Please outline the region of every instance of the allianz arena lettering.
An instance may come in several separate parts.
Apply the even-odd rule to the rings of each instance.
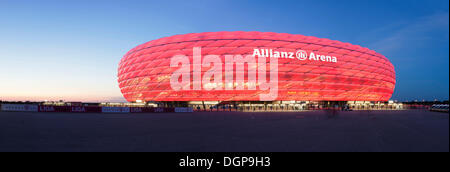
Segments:
[[[394,67],[386,57],[372,50],[360,46],[333,40],[308,36],[267,32],[206,32],[171,36],[151,41],[138,46],[126,53],[119,63],[118,76],[119,86],[124,97],[131,102],[138,101],[261,101],[261,95],[267,95],[268,101],[272,98],[276,100],[321,101],[386,101],[390,99],[395,88],[395,72]],[[194,51],[199,48],[199,52]]]
[[[306,59],[318,61],[319,60],[325,62],[330,62],[337,63],[337,58],[333,56],[316,54],[313,52],[310,53],[309,58],[308,57],[307,52],[303,50],[298,50],[296,53],[292,52],[285,52],[275,51],[272,49],[254,49],[253,57],[261,57],[280,58],[287,58],[292,59],[296,58],[299,60],[306,60]],[[295,54],[296,56],[293,55]]]

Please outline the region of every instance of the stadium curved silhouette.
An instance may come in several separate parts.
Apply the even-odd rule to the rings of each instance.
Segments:
[[[386,57],[370,49],[348,43],[316,37],[283,33],[263,32],[217,32],[195,33],[171,36],[151,41],[138,46],[126,53],[119,63],[118,74],[119,88],[128,102],[163,102],[171,104],[176,102],[188,105],[201,105],[205,108],[205,102],[214,102],[209,104],[249,104],[261,104],[258,95],[264,92],[258,89],[249,89],[250,78],[249,73],[252,67],[259,65],[254,61],[247,61],[243,68],[234,67],[232,76],[235,80],[238,74],[245,74],[245,80],[241,83],[232,80],[230,89],[224,89],[227,84],[225,74],[220,76],[223,80],[213,89],[205,89],[206,83],[200,83],[201,90],[193,89],[195,82],[195,67],[205,63],[201,61],[208,55],[216,55],[222,62],[220,70],[225,70],[227,61],[226,55],[237,55],[258,57],[277,58],[278,65],[277,76],[277,96],[274,100],[269,102],[265,101],[264,104],[304,104],[329,104],[333,102],[339,104],[352,102],[387,102],[391,97],[394,91],[396,81],[394,67]],[[177,65],[171,67],[171,58],[177,55],[182,55],[189,59],[189,81],[188,89],[174,90],[171,84],[171,78],[176,71],[181,68]],[[195,63],[195,47],[201,48],[201,57],[200,64]],[[200,66],[201,78],[212,66]],[[236,89],[240,83],[247,89],[242,90]]]

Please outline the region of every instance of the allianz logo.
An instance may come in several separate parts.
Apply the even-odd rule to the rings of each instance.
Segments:
[[[305,60],[314,61],[318,61],[336,63],[338,62],[337,57],[324,54],[320,54],[312,52],[312,50],[308,55],[308,52],[304,50],[299,50],[294,53],[294,52],[279,51],[275,51],[272,49],[254,49],[253,53],[253,57],[257,57],[276,58],[295,59],[295,58],[302,61]]]

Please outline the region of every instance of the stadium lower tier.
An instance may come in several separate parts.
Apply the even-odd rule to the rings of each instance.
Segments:
[[[152,102],[147,104],[149,105],[159,107],[190,107],[194,109],[194,111],[294,111],[317,110],[333,109],[342,110],[399,110],[403,109],[403,105],[401,103],[397,103],[393,101],[382,102],[366,101],[269,101],[265,102],[259,101],[222,101],[224,102],[216,101],[178,101],[174,102]]]

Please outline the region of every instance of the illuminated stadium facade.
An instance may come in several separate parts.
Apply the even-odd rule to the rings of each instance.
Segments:
[[[327,39],[282,33],[262,32],[208,32],[172,36],[151,41],[138,46],[129,51],[119,62],[118,79],[120,89],[127,101],[132,102],[153,102],[167,104],[185,105],[204,108],[208,105],[223,104],[230,104],[242,106],[249,104],[264,104],[264,106],[276,104],[290,104],[294,107],[303,106],[310,104],[328,104],[332,102],[339,104],[350,102],[386,102],[391,98],[396,84],[394,67],[386,57],[372,50],[360,46]],[[267,94],[272,99],[261,99],[261,94]]]

